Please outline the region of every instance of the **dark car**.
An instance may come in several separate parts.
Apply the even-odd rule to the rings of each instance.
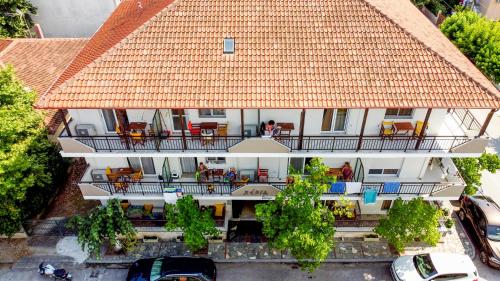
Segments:
[[[159,258],[155,258],[141,259],[134,262],[128,272],[127,281],[209,281],[216,281],[216,268],[214,263],[211,259],[191,257],[161,257]]]
[[[463,196],[461,199],[461,208],[459,212],[459,218],[463,221],[468,218],[471,222],[472,227],[475,231],[474,236],[480,247],[480,252],[479,256],[481,261],[482,262],[496,268],[500,268],[500,207],[490,198],[486,196],[479,196]]]

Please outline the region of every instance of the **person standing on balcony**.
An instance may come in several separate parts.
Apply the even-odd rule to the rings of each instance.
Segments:
[[[352,169],[349,163],[350,162],[345,162],[344,166],[342,168],[342,176],[344,181],[352,181],[353,173]]]
[[[201,181],[204,182],[208,181],[209,175],[209,171],[206,165],[205,166],[203,162],[200,162],[198,168],[198,172],[199,172],[201,177]]]

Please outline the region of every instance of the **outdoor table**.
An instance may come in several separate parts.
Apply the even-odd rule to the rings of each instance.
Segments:
[[[141,131],[145,131],[147,124],[146,122],[130,122],[128,128],[129,131],[134,131],[132,130]]]
[[[393,125],[395,133],[396,134],[400,134],[405,135],[414,130],[415,129],[411,122],[395,122]]]

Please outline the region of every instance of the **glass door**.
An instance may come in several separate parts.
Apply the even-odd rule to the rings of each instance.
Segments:
[[[321,132],[345,132],[346,128],[348,111],[347,109],[324,109],[321,128]]]

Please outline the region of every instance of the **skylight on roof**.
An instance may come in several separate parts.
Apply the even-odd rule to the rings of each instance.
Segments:
[[[235,50],[235,43],[234,38],[224,38],[224,48],[223,53],[226,54],[234,54]]]

